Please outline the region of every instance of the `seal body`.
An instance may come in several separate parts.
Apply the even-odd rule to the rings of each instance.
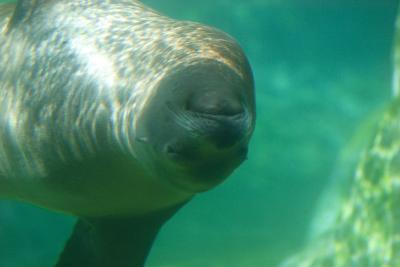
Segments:
[[[0,61],[0,195],[34,203],[52,209],[80,216],[103,216],[119,214],[144,214],[186,201],[197,192],[204,191],[222,181],[245,159],[249,140],[254,127],[255,114],[253,84],[250,68],[242,50],[232,38],[216,29],[191,22],[178,21],[165,17],[136,1],[119,0],[101,1],[40,1],[19,1],[16,6],[4,5],[1,10]]]
[[[61,267],[129,267],[142,267],[159,227],[196,193],[207,190],[224,180],[246,157],[248,143],[254,128],[255,116],[254,91],[251,71],[247,60],[239,46],[232,38],[220,31],[197,23],[174,20],[161,15],[137,1],[125,0],[95,0],[91,1],[71,0],[19,0],[16,5],[0,5],[0,197],[21,200],[80,217],[78,222],[56,266]]]
[[[400,147],[399,143],[400,123],[400,98],[397,91],[400,86],[399,72],[400,68],[400,13],[398,13],[395,32],[394,53],[394,63],[393,86],[394,98],[386,107],[384,111],[380,114],[370,142],[366,147],[354,171],[354,175],[339,197],[338,209],[332,225],[309,242],[305,248],[282,263],[279,267],[331,267],[354,266],[386,266],[391,267],[400,266],[400,248],[399,244],[400,236],[400,214],[399,210],[400,190]]]

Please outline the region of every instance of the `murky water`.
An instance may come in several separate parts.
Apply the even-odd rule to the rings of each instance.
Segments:
[[[344,173],[350,173],[359,151],[368,135],[368,127],[362,128],[391,97],[391,76],[392,72],[391,53],[397,1],[357,1],[261,0],[167,1],[149,0],[144,2],[164,13],[176,18],[200,21],[221,28],[239,40],[251,62],[255,76],[257,97],[257,128],[251,144],[249,158],[224,184],[197,197],[166,224],[156,241],[147,263],[147,267],[273,267],[300,248],[308,240],[315,212],[321,205],[321,195],[326,192],[335,191],[335,183],[346,184]],[[38,267],[51,266],[69,233],[74,219],[26,205],[2,201],[0,205],[0,267]],[[331,205],[336,199],[333,192],[333,198],[327,200]]]

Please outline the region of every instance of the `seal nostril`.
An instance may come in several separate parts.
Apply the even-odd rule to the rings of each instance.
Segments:
[[[219,115],[232,116],[245,112],[239,98],[234,95],[228,93],[222,94],[222,92],[212,91],[210,92],[202,92],[195,95],[191,97],[187,103],[186,108],[191,111],[204,114]]]

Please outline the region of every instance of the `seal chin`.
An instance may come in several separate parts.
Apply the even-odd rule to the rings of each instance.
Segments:
[[[227,178],[247,157],[247,145],[239,145],[226,149],[219,149],[210,144],[205,143],[203,144],[197,143],[195,144],[187,144],[184,146],[177,149],[176,144],[167,144],[166,147],[164,157],[169,168],[175,175],[169,176],[169,180],[176,186],[186,191],[195,192],[199,192],[207,190],[217,185]]]
[[[254,112],[249,106],[250,101],[245,92],[252,90],[252,83],[247,83],[228,67],[219,62],[207,62],[180,69],[168,75],[158,86],[156,92],[146,106],[137,129],[140,135],[145,136],[149,140],[146,144],[149,165],[153,167],[157,177],[163,177],[176,187],[182,190],[194,193],[207,190],[223,181],[246,159],[248,143],[254,127]]]

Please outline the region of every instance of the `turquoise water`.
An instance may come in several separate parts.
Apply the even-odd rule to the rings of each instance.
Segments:
[[[176,215],[162,230],[149,257],[147,266],[152,267],[226,267],[260,266],[273,267],[303,245],[309,235],[309,227],[323,192],[334,183],[340,170],[348,167],[346,163],[338,164],[341,152],[349,143],[358,126],[391,97],[391,52],[393,28],[397,1],[349,1],[275,0],[263,0],[165,1],[154,0],[143,2],[175,18],[194,20],[213,25],[226,31],[239,40],[251,61],[256,81],[258,121],[256,131],[250,149],[249,160],[240,167],[229,180],[215,189],[200,195]],[[0,267],[36,267],[51,266],[70,230],[72,219],[33,207],[9,202],[0,202]]]

